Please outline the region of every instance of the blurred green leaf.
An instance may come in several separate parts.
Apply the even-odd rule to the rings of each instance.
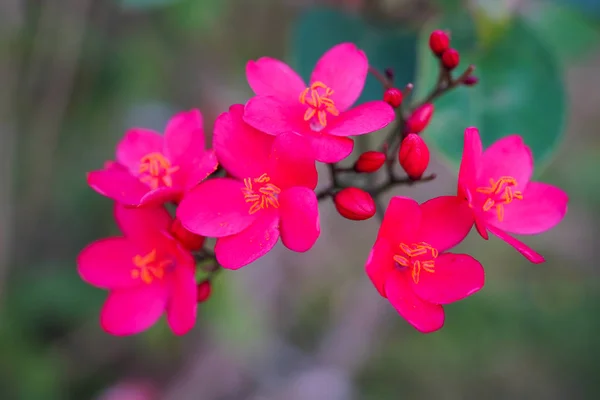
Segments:
[[[484,146],[488,146],[500,138],[515,133],[520,134],[531,148],[538,164],[547,161],[559,143],[564,129],[566,109],[565,90],[557,58],[519,18],[514,18],[504,35],[488,47],[483,47],[474,42],[472,23],[463,16],[458,20],[448,21],[436,21],[425,27],[421,40],[418,75],[415,98],[420,100],[435,86],[438,70],[437,61],[428,50],[426,42],[430,30],[443,28],[447,25],[461,27],[457,30],[452,29],[453,46],[461,52],[461,64],[456,71],[462,71],[469,64],[475,64],[477,69],[475,73],[480,79],[479,85],[472,87],[460,87],[435,100],[436,111],[425,134],[428,141],[447,161],[455,166],[459,164],[462,152],[462,137],[464,129],[469,126],[479,127]]]
[[[121,3],[122,7],[128,9],[144,9],[158,7],[166,6],[174,4],[181,0],[122,0]]]
[[[400,87],[414,80],[416,63],[415,62],[417,36],[411,32],[388,27],[372,26],[355,16],[330,9],[313,9],[300,17],[292,33],[292,62],[301,76],[307,81],[318,59],[329,49],[335,45],[344,42],[353,42],[367,54],[370,65],[382,71],[390,66],[394,71],[396,84]],[[381,100],[383,93],[382,85],[373,77],[369,74],[362,94],[357,103],[373,100]]]
[[[549,2],[535,3],[526,9],[522,15],[528,26],[536,32],[542,41],[550,47],[564,63],[572,62],[574,58],[583,57],[600,45],[600,27],[592,22],[588,16],[569,7],[557,5]]]

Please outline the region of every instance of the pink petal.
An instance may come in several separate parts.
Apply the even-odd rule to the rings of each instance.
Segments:
[[[419,275],[419,280],[417,284],[411,279],[412,288],[416,295],[425,301],[436,304],[448,304],[462,299],[478,291],[483,287],[485,280],[485,274],[482,265],[475,259],[469,255],[461,254],[446,253],[439,256],[435,261],[434,273],[432,273],[422,270]]]
[[[562,220],[566,214],[567,210],[568,197],[566,193],[557,187],[544,183],[530,182],[525,190],[523,194],[523,200],[513,200],[511,203],[504,206],[504,217],[501,223],[493,213],[486,214],[490,219],[488,223],[504,231],[519,234],[537,234],[548,230],[552,228]]]
[[[280,225],[281,237],[284,245],[293,251],[302,252],[308,251],[314,244],[319,236],[320,232],[320,225],[318,203],[316,196],[313,190],[305,187],[292,187],[282,192],[279,196],[280,205],[279,210],[281,220]]]
[[[474,218],[472,211],[469,207],[467,201],[461,199],[456,196],[442,196],[430,200],[420,205],[422,214],[419,241],[423,241],[428,243],[440,252],[442,252],[455,246],[461,242],[467,235],[473,226]]]
[[[158,321],[165,309],[167,300],[168,293],[164,284],[145,284],[138,287],[124,290],[113,291],[109,295],[102,309],[100,319],[102,328],[108,333],[119,336],[125,336],[139,333],[149,328]]]
[[[463,153],[460,168],[458,182],[458,193],[462,198],[467,196],[464,190],[468,188],[473,188],[476,186],[477,178],[477,174],[481,164],[482,144],[478,129],[474,127],[468,127],[464,133],[464,142]]]
[[[412,280],[409,273],[399,273],[391,275],[386,284],[385,289],[387,297],[390,302],[401,316],[407,320],[410,324],[422,333],[429,333],[442,328],[444,321],[444,311],[441,305],[431,303],[424,300],[417,296],[413,291],[410,283]]]
[[[151,190],[144,195],[140,201],[139,205],[147,207],[148,206],[157,206],[173,201],[179,201],[183,193],[182,188],[176,187],[159,187],[158,189]]]
[[[108,169],[89,172],[87,178],[88,185],[97,192],[118,202],[128,205],[139,205],[142,199],[149,191],[149,187],[142,183],[128,172],[123,169],[112,168]]]
[[[174,271],[170,298],[167,307],[167,321],[173,332],[177,335],[183,335],[193,328],[196,322],[197,306],[195,272],[195,267],[193,263],[186,265],[178,265]]]
[[[240,179],[259,176],[267,171],[267,161],[274,141],[273,137],[257,130],[243,121],[244,106],[239,104],[230,106],[229,112],[221,114],[216,120],[214,129],[213,144],[218,159],[222,166],[232,175]]]
[[[196,159],[194,161],[190,168],[186,169],[183,186],[187,191],[192,188],[209,177],[218,167],[218,163],[216,154],[214,150],[210,149],[210,150],[205,151]]]
[[[334,136],[324,133],[315,133],[308,136],[312,144],[315,160],[325,163],[336,163],[346,158],[353,152],[354,142],[351,138]]]
[[[407,243],[415,241],[421,222],[421,210],[417,202],[409,198],[405,197],[395,196],[390,200],[378,233],[378,239],[383,237],[387,239],[392,246],[396,246],[403,242]]]
[[[260,131],[273,135],[288,132],[302,132],[309,128],[309,123],[304,120],[305,107],[298,101],[297,105],[291,105],[272,96],[255,96],[248,101],[246,105],[243,118],[245,122]]]
[[[277,242],[279,238],[279,218],[277,212],[260,213],[260,217],[251,225],[242,232],[229,236],[219,238],[216,243],[215,252],[219,264],[228,269],[238,269],[254,261],[268,253],[274,246]]]
[[[132,277],[131,273],[134,268],[133,259],[136,255],[140,254],[140,249],[136,245],[126,238],[115,237],[96,241],[89,245],[81,251],[77,258],[78,273],[84,281],[94,286],[105,289],[116,289],[132,287],[138,285],[140,281]]]
[[[344,112],[329,125],[325,128],[324,132],[337,136],[350,136],[366,134],[376,131],[385,127],[395,119],[395,113],[392,107],[383,101],[371,101],[360,105]]]
[[[400,272],[396,270],[395,263],[393,259],[394,253],[390,244],[386,238],[380,236],[376,241],[370,253],[365,266],[366,272],[369,277],[381,296],[386,297],[385,289],[385,285],[390,276],[395,272]]]
[[[336,106],[340,112],[344,111],[354,104],[362,92],[366,79],[368,71],[368,61],[364,52],[360,50],[352,43],[343,43],[333,47],[324,54],[317,63],[310,80],[311,84],[318,81],[323,83],[335,91],[332,97]]]
[[[206,146],[204,136],[202,115],[198,109],[176,114],[168,123],[165,132],[164,140],[165,154],[172,164],[180,166],[191,167],[202,155]]]
[[[318,179],[318,175],[315,163],[314,153],[310,142],[307,138],[291,132],[278,135],[275,140],[271,152],[269,162],[268,173],[274,183],[282,190],[296,186],[303,186],[312,189],[316,187]]]
[[[118,143],[116,153],[117,161],[128,168],[135,175],[138,171],[141,158],[147,154],[155,152],[162,153],[163,149],[164,139],[162,135],[154,131],[140,128],[135,128],[126,132],[124,138]]]
[[[239,233],[255,221],[258,213],[249,214],[250,205],[245,202],[242,190],[245,186],[243,182],[229,178],[215,178],[205,181],[187,193],[177,208],[177,217],[186,229],[201,236],[212,237],[221,237]]]
[[[164,231],[169,231],[171,225],[173,220],[166,208],[162,206],[137,208],[127,207],[116,202],[114,209],[114,213],[115,219],[122,233],[127,237],[143,242],[152,233],[154,238],[157,232]]]
[[[507,234],[502,230],[492,226],[488,225],[487,228],[490,232],[498,237],[507,243],[512,246],[531,262],[535,264],[539,264],[545,262],[545,258],[522,242],[511,236]]]
[[[476,218],[475,221],[475,226],[477,231],[484,240],[488,240],[489,238],[486,225],[484,221],[483,222],[480,218]]]
[[[512,135],[503,138],[497,141],[484,151],[481,160],[481,167],[477,182],[480,187],[486,187],[490,186],[490,179],[498,179],[501,177],[506,176],[515,178],[518,184],[513,190],[524,190],[530,179],[533,171],[533,159],[531,151],[524,143],[522,137],[518,135]]]
[[[288,101],[297,102],[300,95],[306,86],[303,80],[295,71],[282,61],[267,57],[263,57],[255,61],[249,61],[246,66],[246,74],[248,82],[255,94],[261,96],[273,96],[283,101]]]

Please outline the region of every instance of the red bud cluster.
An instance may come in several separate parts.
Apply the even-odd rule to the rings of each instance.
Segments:
[[[340,215],[348,219],[359,221],[368,219],[375,215],[376,209],[375,201],[373,199],[370,194],[363,190],[353,187],[342,189],[342,190],[335,195],[334,200],[335,206]]]
[[[427,168],[430,158],[430,152],[424,140],[418,134],[410,133],[402,142],[399,151],[399,160],[400,164],[410,178],[414,180],[419,180]]]
[[[401,90],[397,88],[390,88],[385,91],[383,100],[391,106],[395,108],[397,108],[401,105],[403,98],[403,94]]]
[[[432,32],[429,38],[429,47],[434,54],[441,59],[442,65],[448,70],[452,70],[457,67],[460,61],[460,55],[458,51],[450,47],[450,37],[445,31],[437,30]]]
[[[371,173],[375,172],[381,168],[385,162],[386,158],[385,153],[377,151],[368,151],[361,154],[358,159],[354,165],[354,171],[361,173]]]
[[[408,119],[407,118],[406,127],[407,131],[411,133],[418,133],[422,131],[426,128],[430,121],[434,111],[434,105],[431,103],[426,103],[415,109]]]

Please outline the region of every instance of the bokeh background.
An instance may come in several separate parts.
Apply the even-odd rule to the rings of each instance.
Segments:
[[[600,301],[598,271],[600,220],[600,2],[593,0],[447,0],[0,0],[0,399],[204,400],[491,399],[600,399]],[[377,294],[362,269],[378,228],[377,218],[360,223],[341,219],[331,203],[322,203],[322,236],[312,252],[298,255],[278,247],[265,258],[237,272],[223,272],[216,278],[212,299],[201,305],[197,327],[185,337],[174,337],[162,322],[144,334],[128,338],[112,338],[100,329],[97,316],[106,293],[82,283],[76,272],[75,256],[89,242],[116,233],[111,202],[86,187],[85,175],[113,157],[115,144],[128,127],[139,126],[161,130],[170,115],[181,110],[201,108],[209,141],[214,119],[232,103],[244,103],[251,95],[244,76],[245,61],[267,55],[287,60],[306,76],[319,55],[333,44],[349,40],[360,44],[376,67],[394,67],[398,86],[415,82],[415,101],[430,89],[434,59],[427,51],[426,36],[433,28],[452,29],[453,43],[463,54],[462,68],[474,61],[481,81],[477,88],[463,88],[436,103],[436,116],[424,136],[437,156],[429,171],[439,174],[435,182],[392,190],[382,200],[383,204],[396,193],[422,200],[453,191],[464,127],[477,123],[487,144],[504,135],[521,132],[535,151],[538,179],[561,186],[570,194],[569,214],[557,228],[541,236],[523,239],[545,255],[548,263],[533,266],[503,242],[470,236],[458,249],[472,254],[486,266],[487,286],[475,296],[447,307],[447,324],[440,332],[424,336],[414,330]],[[374,148],[385,132],[358,141],[357,150]],[[381,88],[370,78],[363,99],[381,97]]]

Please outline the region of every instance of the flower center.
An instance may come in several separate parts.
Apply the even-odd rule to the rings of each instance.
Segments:
[[[300,103],[308,106],[308,107],[304,115],[304,121],[310,121],[312,130],[321,131],[327,124],[327,117],[328,113],[334,116],[339,116],[339,110],[335,107],[335,103],[331,97],[334,93],[334,91],[323,83],[319,81],[313,83],[301,93],[299,99]]]
[[[435,261],[439,253],[437,249],[425,242],[421,242],[408,245],[404,243],[400,243],[400,254],[396,254],[393,258],[396,263],[400,266],[410,268],[412,277],[415,284],[419,283],[420,273],[423,270],[429,273],[434,273]]]
[[[163,279],[165,275],[165,269],[172,265],[172,261],[168,259],[157,259],[157,250],[153,249],[151,252],[143,256],[141,255],[137,255],[133,257],[133,261],[135,268],[131,270],[131,276],[135,279],[141,279],[144,283],[148,284],[152,283],[156,279]]]
[[[487,212],[494,208],[496,212],[497,217],[500,222],[504,220],[504,206],[512,203],[514,199],[523,200],[523,195],[521,191],[514,190],[514,186],[518,185],[518,183],[514,177],[507,176],[503,176],[496,181],[492,178],[490,178],[490,187],[481,187],[476,189],[477,192],[488,195],[488,196],[482,207],[483,210]]]
[[[172,187],[173,183],[172,174],[179,170],[179,166],[172,167],[170,161],[162,154],[158,152],[155,152],[144,155],[140,160],[139,172],[140,174],[140,181],[148,185],[152,189],[156,189],[161,186]]]
[[[250,203],[252,204],[249,210],[249,214],[253,214],[262,209],[266,209],[270,206],[277,208],[279,207],[277,196],[281,191],[280,188],[270,182],[270,177],[265,173],[257,178],[245,178],[244,181],[245,187],[241,189],[246,203]]]

